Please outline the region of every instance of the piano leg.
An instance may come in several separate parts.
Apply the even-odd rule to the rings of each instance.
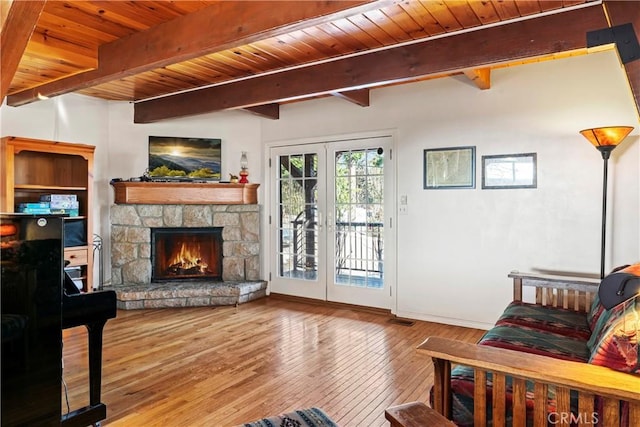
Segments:
[[[66,427],[84,427],[88,425],[99,426],[101,420],[106,419],[106,405],[100,402],[101,396],[102,343],[103,333],[103,329],[106,323],[106,319],[102,320],[90,321],[85,325],[88,331],[89,374],[90,398],[89,405],[62,416],[61,421],[61,426]]]
[[[86,326],[88,331],[89,351],[89,366],[90,388],[90,404],[91,406],[99,404],[101,399],[101,386],[102,354],[103,329],[106,323],[106,320],[101,320],[88,323]]]

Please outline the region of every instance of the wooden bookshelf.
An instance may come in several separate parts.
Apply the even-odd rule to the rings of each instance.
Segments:
[[[88,292],[92,290],[93,265],[92,226],[93,168],[95,146],[89,145],[32,139],[8,136],[0,139],[0,153],[3,172],[0,177],[0,211],[10,213],[17,212],[17,208],[20,203],[38,202],[43,194],[75,194],[79,202],[79,216],[64,218],[65,223],[74,222],[83,222],[77,225],[82,228],[86,241],[81,245],[64,248],[64,258],[73,267],[80,267],[83,291]]]

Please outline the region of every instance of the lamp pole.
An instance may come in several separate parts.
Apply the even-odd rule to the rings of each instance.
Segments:
[[[604,162],[603,187],[602,210],[601,252],[601,265],[600,278],[604,279],[605,265],[606,224],[607,190],[608,168],[608,161],[611,153],[634,128],[630,126],[611,126],[607,127],[586,129],[579,132],[600,151]]]
[[[600,278],[603,279],[605,275],[605,255],[606,233],[607,187],[608,189],[608,162],[611,152],[615,149],[616,145],[605,145],[596,147],[600,152],[604,162],[602,208],[602,218],[601,241],[601,261]]]

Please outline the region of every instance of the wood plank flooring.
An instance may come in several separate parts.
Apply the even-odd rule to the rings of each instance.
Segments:
[[[433,373],[430,359],[417,353],[415,349],[427,336],[443,336],[476,342],[484,331],[417,321],[411,326],[389,322],[389,314],[353,310],[345,307],[313,304],[270,297],[235,307],[214,307],[119,311],[117,318],[108,321],[104,332],[102,401],[107,405],[107,417],[102,426],[233,426],[298,408],[319,406],[341,426],[385,426],[384,409],[390,406],[415,400],[427,401]],[[84,326],[63,331],[64,378],[67,385],[71,410],[88,404],[88,373],[86,331]],[[63,413],[67,410],[63,392]]]

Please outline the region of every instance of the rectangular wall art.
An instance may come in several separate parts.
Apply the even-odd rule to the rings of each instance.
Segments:
[[[537,157],[536,153],[525,153],[523,154],[495,155],[482,156],[482,189],[488,189],[537,188]]]
[[[219,181],[221,177],[221,139],[205,138],[165,137],[149,136],[149,160],[148,165],[149,175],[152,180],[206,180]]]
[[[458,147],[431,149],[424,149],[424,189],[462,189],[475,188],[475,146],[469,146],[465,147]]]

